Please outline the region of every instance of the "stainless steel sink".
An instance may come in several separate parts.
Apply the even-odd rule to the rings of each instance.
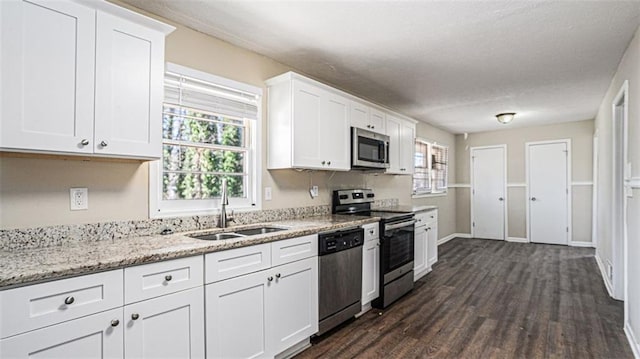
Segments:
[[[217,234],[195,235],[190,237],[197,239],[206,240],[222,240],[236,238],[240,237],[244,237],[244,235],[233,233],[217,233]]]
[[[283,228],[264,226],[266,227],[252,228],[253,229],[238,230],[232,233],[240,234],[245,236],[249,236],[270,233],[287,230]]]
[[[264,234],[287,230],[284,228],[273,227],[267,226],[262,227],[254,228],[249,229],[239,230],[233,232],[228,232],[212,234],[195,235],[189,236],[192,238],[204,240],[221,240],[252,236],[255,235]]]

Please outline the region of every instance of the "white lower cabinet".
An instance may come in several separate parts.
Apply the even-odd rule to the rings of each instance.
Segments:
[[[124,326],[122,322],[122,308],[118,308],[36,330],[4,339],[0,341],[0,358],[75,358],[123,358],[123,336]]]
[[[426,274],[429,270],[428,261],[428,253],[427,236],[428,238],[427,228],[424,224],[418,225],[416,222],[415,231],[414,256],[414,282]]]
[[[363,245],[363,257],[362,280],[362,292],[361,305],[364,307],[379,296],[380,255],[380,244],[378,231],[379,225],[378,223],[373,223],[362,226],[365,232],[365,242]]]
[[[438,242],[438,237],[437,220],[432,222],[427,223],[427,243],[428,263],[429,271],[431,268],[438,260],[438,247],[437,240]]]
[[[207,311],[206,315],[207,329],[207,358],[246,358],[271,357],[310,337],[318,331],[318,268],[317,257],[308,258],[257,272],[207,285],[206,289]]]
[[[205,354],[204,321],[204,290],[202,286],[195,288],[159,297],[128,305],[124,307],[125,330],[124,343],[124,353],[126,358],[203,358]]]

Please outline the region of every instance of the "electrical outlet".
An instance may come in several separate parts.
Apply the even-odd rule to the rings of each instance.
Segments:
[[[88,188],[70,188],[70,210],[88,210]]]
[[[317,197],[319,195],[319,191],[318,186],[312,186],[309,191],[310,192],[310,196],[313,198]]]
[[[270,187],[265,187],[264,190],[264,197],[265,201],[271,201],[272,199],[272,188]]]

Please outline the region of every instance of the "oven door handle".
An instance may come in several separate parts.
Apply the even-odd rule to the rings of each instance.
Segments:
[[[413,219],[412,220],[403,222],[396,224],[389,225],[385,225],[384,229],[385,231],[397,229],[411,225],[415,224],[417,220]]]

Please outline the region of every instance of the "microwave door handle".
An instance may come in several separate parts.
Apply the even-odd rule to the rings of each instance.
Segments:
[[[388,159],[388,142],[384,141],[381,145],[383,152],[382,150],[383,158],[383,163],[387,163]]]

